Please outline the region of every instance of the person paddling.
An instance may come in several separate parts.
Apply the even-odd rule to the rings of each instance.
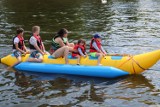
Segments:
[[[97,65],[102,65],[100,62],[103,56],[105,56],[107,54],[105,50],[103,48],[101,44],[101,40],[102,36],[99,34],[95,34],[91,41],[90,46],[90,55],[93,57],[98,57],[98,60]]]

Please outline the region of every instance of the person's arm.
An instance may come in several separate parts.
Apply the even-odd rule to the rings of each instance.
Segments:
[[[30,53],[30,52],[25,45],[24,43],[24,49],[27,55],[28,54]]]
[[[43,56],[44,54],[44,53],[38,46],[36,42],[33,46],[35,47],[37,51],[41,53]]]
[[[16,50],[17,50],[24,54],[26,54],[25,51],[21,50],[18,46],[19,41],[20,42],[18,38],[17,37],[14,39],[14,43]]]
[[[25,45],[24,44],[24,49],[26,53],[27,51],[27,49]]]
[[[31,45],[33,45],[36,49],[36,50],[42,54],[43,56],[44,54],[44,52],[38,47],[36,38],[32,37],[31,37],[30,41]]]
[[[92,46],[99,52],[102,53],[102,52],[98,47],[96,43],[97,42],[93,42]]]
[[[21,53],[26,54],[26,52],[22,50],[18,47],[18,43],[15,43],[16,50],[20,51]]]
[[[41,51],[45,52],[45,48],[43,42],[42,43],[42,48],[43,50]]]
[[[82,51],[81,48],[78,48],[78,51],[81,56],[85,57],[85,56]]]
[[[102,52],[106,55],[107,54],[103,47],[101,45],[101,48]]]
[[[67,46],[69,46],[68,38],[63,37],[63,39]]]
[[[88,55],[86,51],[85,54],[86,55]]]
[[[55,42],[56,40],[57,44],[58,42],[61,47],[65,46],[65,45],[62,40],[61,38],[56,38]]]
[[[24,49],[26,53],[29,53],[29,51],[25,45],[25,43],[23,41],[24,45]]]
[[[66,45],[69,46],[69,43],[67,39]]]

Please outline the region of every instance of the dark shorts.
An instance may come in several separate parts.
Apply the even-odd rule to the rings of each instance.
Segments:
[[[34,58],[38,58],[36,59],[41,58],[44,56],[42,54],[37,51],[33,51],[30,55],[30,57]]]
[[[16,51],[13,52],[14,56],[17,58],[22,56],[22,53],[21,52],[16,50]]]

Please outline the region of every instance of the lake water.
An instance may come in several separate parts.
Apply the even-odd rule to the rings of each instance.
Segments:
[[[47,50],[50,48],[50,41],[56,32],[61,28],[67,28],[70,32],[68,37],[70,42],[77,42],[77,39],[84,38],[87,42],[87,47],[89,47],[89,43],[94,33],[101,33],[105,35],[105,37],[102,42],[105,49],[110,53],[122,53],[132,54],[134,55],[160,49],[160,0],[108,0],[107,4],[102,4],[100,0],[57,0],[59,1],[51,0],[0,0],[0,57],[4,57],[12,52],[12,38],[15,34],[16,28],[20,26],[25,29],[25,37],[27,46],[28,46],[27,41],[30,35],[32,26],[37,25],[41,26],[41,35]],[[29,107],[27,106],[36,107],[87,107],[91,106],[96,107],[126,107],[130,106],[139,107],[151,107],[160,106],[160,63],[158,62],[149,70],[140,75],[134,75],[112,79],[78,76],[51,74],[41,74],[43,73],[36,74],[11,70],[7,71],[5,65],[0,64],[0,107]]]

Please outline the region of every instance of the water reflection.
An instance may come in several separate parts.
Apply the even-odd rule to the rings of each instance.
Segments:
[[[26,75],[22,72],[19,72],[15,71],[15,77],[16,79],[15,84],[18,86],[22,87],[27,88],[31,86],[30,78],[31,80],[31,78],[24,76]]]
[[[152,82],[147,79],[142,75],[132,75],[127,78],[122,82],[121,83],[126,85],[122,86],[122,88],[132,88],[132,89],[136,88],[147,87],[151,90],[155,89],[154,88],[154,86],[149,82]]]
[[[105,104],[106,100],[113,99],[117,99],[121,100],[130,101],[134,98],[135,101],[141,100],[140,99],[142,95],[143,99],[144,102],[149,97],[145,97],[147,92],[148,93],[154,91],[154,93],[148,95],[152,98],[156,97],[155,103],[157,101],[158,101],[157,97],[154,95],[158,95],[158,94],[154,87],[150,82],[150,81],[143,76],[141,75],[126,76],[121,78],[112,79],[98,78],[90,77],[65,75],[53,74],[30,73],[22,72],[4,72],[3,76],[5,80],[10,81],[13,81],[14,85],[15,83],[14,88],[10,87],[6,88],[8,90],[12,93],[16,92],[14,96],[16,96],[14,100],[15,102],[19,103],[24,99],[28,102],[32,101],[36,101],[36,99],[39,99],[41,103],[36,103],[31,105],[43,106],[46,105],[68,105],[72,106],[76,104],[80,106],[85,106],[83,102],[88,100],[90,103],[93,102],[98,102],[104,104]],[[1,90],[7,86],[5,85],[1,85],[1,88],[0,93],[1,93],[5,92]],[[1,101],[6,103],[6,100]],[[47,104],[46,101],[50,101]],[[14,76],[11,74],[15,74]],[[125,91],[126,93],[123,92]]]
[[[53,74],[29,73],[19,72],[15,72],[16,82],[15,80],[16,85],[17,85],[24,88],[33,87],[38,87],[44,84],[49,84],[49,86],[47,86],[47,89],[52,90],[66,90],[73,86],[80,87],[81,85],[86,83],[86,84],[90,83],[91,84],[90,88],[91,90],[95,90],[94,87],[94,85],[101,86],[113,85],[119,82],[121,82],[122,86],[118,87],[125,88],[132,88],[132,89],[136,88],[147,87],[151,90],[155,88],[154,87],[150,82],[150,81],[143,76],[141,75],[137,75],[125,76],[120,78],[110,79],[100,78],[79,76],[65,75]]]
[[[94,84],[91,84],[90,89],[90,100],[93,101],[91,100],[95,101],[102,102],[104,101],[103,97],[104,93],[101,93],[99,96],[96,92],[96,87],[95,89]]]

